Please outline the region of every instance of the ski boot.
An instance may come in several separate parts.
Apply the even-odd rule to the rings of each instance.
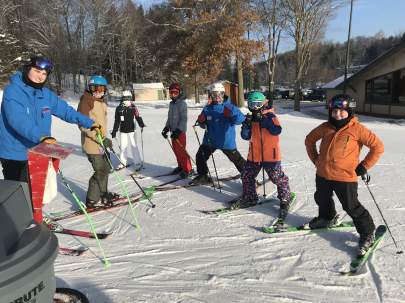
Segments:
[[[194,170],[192,169],[191,171],[187,173],[186,171],[182,170],[179,174],[180,178],[185,179],[192,176],[194,174]]]
[[[251,207],[257,205],[258,201],[257,199],[247,199],[242,197],[229,205],[229,208],[232,210]]]
[[[97,201],[86,198],[86,204],[85,202],[86,208],[90,209],[95,208],[103,207],[105,206],[102,202],[100,198],[98,201]]]
[[[309,229],[317,229],[328,228],[332,226],[337,224],[338,219],[338,215],[337,214],[331,219],[325,219],[319,216],[314,218],[308,223],[305,225],[307,225]]]
[[[175,175],[180,173],[181,171],[182,173],[182,169],[180,167],[176,167],[175,170],[174,168],[170,174],[171,175]]]
[[[368,250],[373,244],[375,239],[374,234],[374,232],[371,233],[366,235],[360,235],[358,251],[358,256],[364,256]]]
[[[190,183],[190,184],[197,185],[207,185],[212,183],[212,179],[207,175],[199,175],[193,179]]]
[[[115,200],[119,198],[120,196],[119,194],[112,192],[106,192],[101,195],[101,203],[105,206],[112,206]]]

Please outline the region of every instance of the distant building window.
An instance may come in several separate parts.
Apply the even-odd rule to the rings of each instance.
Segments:
[[[393,75],[391,73],[372,79],[366,81],[366,103],[383,104],[388,104],[392,103],[392,81]]]

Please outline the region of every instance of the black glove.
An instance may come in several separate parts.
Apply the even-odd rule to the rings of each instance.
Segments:
[[[167,127],[166,127],[162,130],[161,134],[166,140],[168,137],[167,133],[169,132],[169,128]]]
[[[364,166],[362,162],[360,163],[359,163],[355,170],[357,176],[362,176],[367,174],[367,170]]]
[[[258,111],[253,111],[252,114],[252,121],[258,122],[259,121],[263,118],[263,116],[260,110]]]
[[[116,137],[116,133],[117,132],[113,131],[111,133],[112,138],[115,138]]]
[[[103,139],[103,144],[105,148],[112,148],[112,143],[111,139],[110,139],[106,137],[106,138]]]
[[[171,133],[171,138],[175,140],[176,139],[178,139],[180,134],[181,134],[181,131],[178,129],[177,129]]]
[[[251,126],[252,120],[252,115],[248,114],[245,116],[245,119],[243,123],[244,124],[249,127]]]
[[[144,122],[143,121],[142,117],[137,117],[136,119],[138,123],[138,125],[142,128],[146,127],[145,126]]]

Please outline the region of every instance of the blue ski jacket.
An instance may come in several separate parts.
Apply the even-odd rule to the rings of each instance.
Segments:
[[[86,128],[90,128],[94,121],[84,115],[80,114],[50,90],[46,88],[36,89],[24,83],[22,79],[22,73],[18,72],[10,78],[10,83],[6,87],[3,94],[0,117],[0,158],[4,159],[24,161],[28,158],[28,149],[40,143],[40,139],[45,136],[51,136],[51,130],[52,114],[67,122],[77,124]]]
[[[228,97],[222,104],[209,104],[204,107],[201,114],[205,117],[205,122],[201,126],[206,126],[206,130],[203,141],[203,144],[211,146],[217,149],[222,149],[229,150],[236,149],[236,140],[235,125],[240,125],[245,119],[245,117],[238,107],[232,104]],[[224,115],[224,108],[230,114]]]

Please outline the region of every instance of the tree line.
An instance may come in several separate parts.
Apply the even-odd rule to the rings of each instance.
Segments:
[[[20,61],[28,58],[30,54],[41,54],[50,58],[55,64],[54,80],[61,87],[67,74],[73,78],[73,90],[79,92],[81,78],[96,73],[106,76],[113,86],[124,86],[130,83],[161,82],[167,85],[174,81],[183,83],[189,94],[195,94],[197,103],[199,94],[208,84],[218,79],[226,79],[239,84],[239,96],[243,96],[244,87],[254,88],[264,84],[273,90],[276,83],[290,83],[298,91],[303,85],[320,81],[316,75],[322,75],[322,79],[333,78],[342,64],[342,45],[322,42],[322,37],[328,22],[333,16],[336,8],[347,3],[343,0],[207,0],[203,1],[185,0],[167,0],[145,9],[134,1],[123,0],[0,0],[0,83],[5,83],[7,77],[21,65]],[[278,45],[287,36],[295,42],[294,51],[278,55]],[[369,47],[369,53],[378,53],[382,47]],[[369,56],[359,53],[362,47],[358,46],[359,58]],[[299,103],[297,99],[295,108],[299,111]],[[353,58],[358,53],[354,49]]]

